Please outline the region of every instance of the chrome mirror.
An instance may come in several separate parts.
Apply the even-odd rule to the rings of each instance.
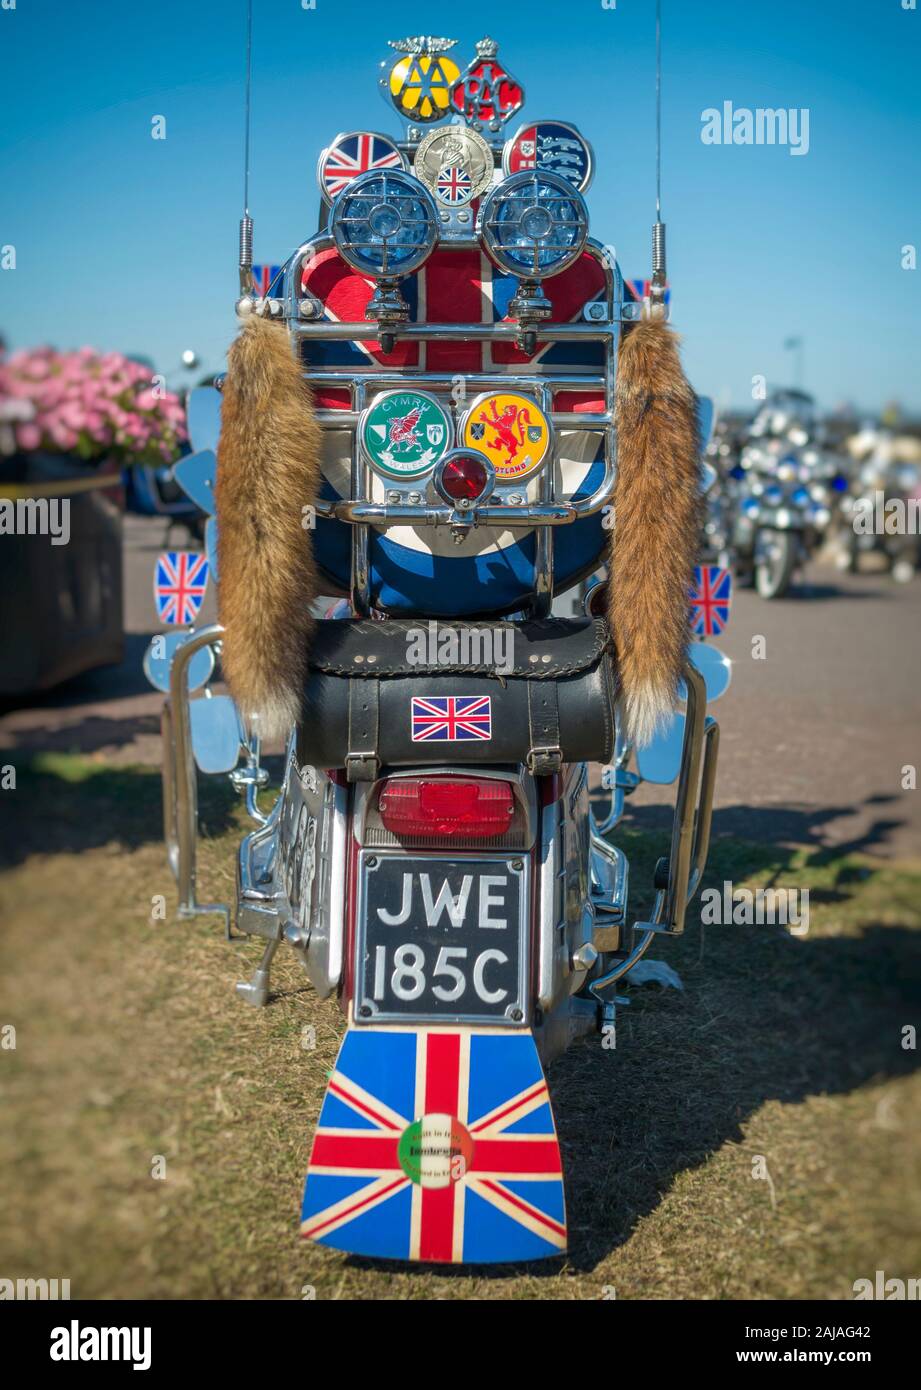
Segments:
[[[211,774],[229,772],[236,767],[244,740],[244,736],[236,706],[229,695],[204,696],[189,703],[191,739],[195,761],[201,772]]]
[[[180,459],[174,466],[172,471],[174,479],[196,506],[211,517],[215,511],[214,489],[216,478],[217,459],[213,450],[207,449]]]
[[[145,653],[142,664],[145,676],[153,687],[167,695],[170,690],[170,672],[174,656],[178,648],[190,640],[194,633],[188,629],[155,635]],[[188,670],[188,689],[194,691],[205,685],[213,673],[215,660],[213,648],[209,645],[203,647],[192,656]]]
[[[209,517],[205,526],[205,547],[209,565],[210,574],[216,586],[219,581],[218,567],[217,524],[215,517]]]
[[[221,418],[221,397],[216,388],[210,386],[195,388],[189,393],[186,404],[187,427],[190,441],[194,450],[199,452],[217,449],[220,432]]]
[[[702,642],[691,642],[689,649],[689,659],[704,678],[708,703],[712,703],[720,698],[727,690],[731,682],[731,660],[719,649]],[[682,681],[679,687],[679,698],[685,701],[687,693]]]
[[[666,728],[647,745],[635,751],[637,770],[644,781],[655,784],[666,785],[674,781],[680,771],[685,725],[685,715],[676,712]]]
[[[711,439],[715,420],[715,411],[713,399],[706,397],[697,397],[697,418],[701,452],[705,450]]]

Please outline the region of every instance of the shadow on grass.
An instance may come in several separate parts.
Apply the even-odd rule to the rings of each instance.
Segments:
[[[799,1104],[816,1095],[845,1095],[867,1084],[905,1076],[918,1069],[918,1053],[901,1047],[905,1024],[921,1025],[921,936],[916,903],[879,889],[892,925],[877,926],[861,903],[854,935],[795,937],[774,926],[700,925],[695,903],[686,935],[653,948],[649,956],[664,957],[682,976],[685,991],[647,989],[629,992],[630,1007],[618,1009],[617,1049],[605,1051],[596,1037],[575,1046],[551,1067],[550,1078],[567,1179],[572,1266],[586,1272],[629,1237],[639,1219],[654,1210],[679,1173],[700,1166],[727,1141],[741,1141],[744,1123],[768,1101]],[[811,903],[833,902],[844,918],[855,913],[854,895],[884,871],[848,862],[826,850],[805,852],[723,839],[712,844],[706,883],[713,886],[755,875],[759,884],[810,887]],[[632,869],[649,856],[642,843],[650,837],[627,834]]]
[[[128,850],[163,840],[162,797],[160,769],[143,766],[112,767],[75,755],[47,751],[16,767],[16,788],[0,796],[0,866],[10,868],[27,860],[32,854],[78,853],[114,843]],[[199,778],[199,830],[204,837],[219,836],[234,824],[240,799],[225,778]]]

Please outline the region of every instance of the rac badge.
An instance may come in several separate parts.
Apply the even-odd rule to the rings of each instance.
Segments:
[[[496,133],[508,119],[521,108],[524,102],[524,93],[519,83],[497,60],[498,44],[487,36],[476,44],[476,56],[450,93],[452,105],[475,128],[486,127]]]
[[[451,446],[453,433],[451,418],[435,397],[421,391],[397,389],[382,393],[363,414],[359,423],[359,441],[375,472],[388,478],[411,480],[427,475]]]
[[[492,460],[498,483],[517,481],[532,476],[544,463],[551,448],[552,432],[550,421],[532,398],[515,393],[492,392],[478,398],[467,413],[461,427],[462,444],[481,450]]]

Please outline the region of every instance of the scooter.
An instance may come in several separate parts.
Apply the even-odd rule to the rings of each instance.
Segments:
[[[254,1007],[271,1001],[270,965],[281,945],[293,951],[320,997],[337,999],[345,1027],[308,1160],[300,1229],[306,1238],[364,1256],[447,1263],[505,1262],[559,1256],[567,1246],[563,1167],[544,1068],[581,1037],[615,1038],[619,987],[659,936],[680,934],[707,861],[719,735],[706,698],[728,684],[728,662],[706,643],[681,643],[673,655],[678,714],[649,706],[651,687],[631,677],[664,641],[658,622],[630,627],[646,585],[631,552],[674,565],[675,584],[646,597],[687,625],[686,575],[700,536],[700,433],[689,388],[676,376],[666,418],[683,422],[662,453],[649,446],[657,414],[628,335],[678,372],[664,317],[664,226],[649,300],[633,299],[607,246],[589,237],[584,193],[592,152],[575,128],[576,174],[541,169],[533,123],[506,139],[502,129],[524,96],[486,39],[463,74],[443,39],[402,40],[383,72],[385,96],[409,124],[400,140],[369,132],[338,137],[320,157],[321,227],[286,260],[276,296],[251,296],[246,227],[241,245],[241,336],[231,353],[220,421],[213,397],[212,438],[200,428],[187,478],[199,497],[216,492],[221,623],[183,633],[149,673],[163,691],[164,831],[182,916],[222,912],[228,938],[260,942],[261,962],[237,994]],[[198,901],[196,876],[197,772],[231,776],[255,825],[239,847],[235,905]],[[610,838],[645,767],[653,781],[677,783],[670,846],[656,868],[652,912],[630,919],[628,857]],[[670,489],[683,468],[674,535],[619,523],[643,489]],[[286,732],[282,788],[268,813],[260,807],[264,736]],[[600,570],[579,617],[554,617],[552,601]],[[598,819],[592,809],[592,764],[600,764],[611,807]],[[232,694],[207,689],[218,655]],[[316,478],[304,461],[316,449]]]

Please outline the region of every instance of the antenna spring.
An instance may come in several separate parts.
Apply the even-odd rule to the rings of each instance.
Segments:
[[[664,278],[666,270],[666,224],[658,220],[653,226],[652,255],[652,265],[654,276],[660,273]]]
[[[253,221],[249,214],[244,214],[240,221],[239,228],[239,265],[243,270],[252,268],[253,244]]]

